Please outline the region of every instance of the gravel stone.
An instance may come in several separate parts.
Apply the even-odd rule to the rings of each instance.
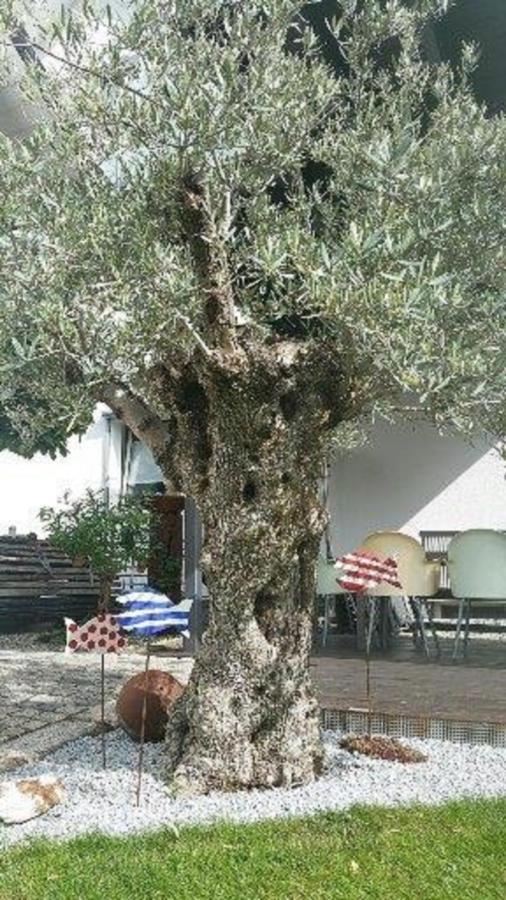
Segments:
[[[38,762],[20,767],[8,777],[26,777],[50,774],[61,779],[66,789],[66,801],[43,816],[25,824],[0,827],[0,848],[35,837],[66,839],[83,833],[98,832],[108,835],[121,835],[171,826],[207,823],[224,819],[234,822],[252,822],[264,819],[293,817],[334,810],[344,810],[358,804],[393,806],[417,803],[437,805],[454,799],[506,796],[506,749],[458,744],[433,740],[410,740],[405,742],[428,755],[428,761],[415,766],[354,755],[338,747],[343,734],[325,731],[326,768],[324,775],[315,783],[299,788],[225,794],[215,793],[191,799],[171,797],[163,781],[163,744],[146,744],[141,807],[135,807],[136,769],[139,748],[124,732],[116,731],[107,736],[108,770],[101,770],[100,738],[83,737],[65,745]]]

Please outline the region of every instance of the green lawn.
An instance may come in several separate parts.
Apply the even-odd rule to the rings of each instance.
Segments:
[[[506,801],[456,803],[442,808],[415,808],[402,810],[356,809],[346,814],[330,814],[308,819],[247,826],[222,825],[214,827],[185,829],[177,839],[169,831],[127,839],[107,839],[96,835],[61,844],[39,843],[0,854],[0,900],[131,900],[276,900],[320,900],[334,898],[385,900],[500,900],[506,897]]]

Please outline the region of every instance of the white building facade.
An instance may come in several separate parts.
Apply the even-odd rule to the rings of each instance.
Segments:
[[[356,548],[368,533],[378,530],[398,530],[419,539],[422,532],[455,532],[475,528],[491,528],[506,531],[506,462],[485,440],[476,440],[472,445],[457,437],[442,436],[428,424],[413,426],[407,424],[391,425],[382,421],[372,430],[369,443],[335,460],[330,469],[328,505],[331,517],[330,536],[332,550],[336,555]]]

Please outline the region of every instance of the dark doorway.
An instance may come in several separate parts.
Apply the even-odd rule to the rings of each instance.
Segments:
[[[150,497],[147,501],[152,512],[151,554],[148,566],[148,576],[150,585],[164,592],[177,604],[182,598],[182,582],[184,537],[183,532],[184,522],[183,517],[185,501],[183,496],[163,494]]]

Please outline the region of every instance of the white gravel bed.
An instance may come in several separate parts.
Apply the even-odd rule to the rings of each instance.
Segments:
[[[135,807],[136,770],[138,747],[123,732],[117,731],[107,735],[108,770],[101,770],[100,738],[83,737],[64,746],[42,760],[9,773],[8,778],[29,777],[47,773],[61,778],[66,787],[67,797],[64,803],[40,817],[22,825],[0,826],[0,848],[34,837],[67,839],[79,834],[96,831],[109,835],[121,835],[173,825],[200,824],[224,819],[235,822],[251,822],[265,819],[293,817],[333,810],[343,810],[358,804],[393,806],[417,803],[437,805],[454,799],[506,796],[506,749],[456,744],[433,740],[409,740],[409,744],[429,755],[428,762],[408,765],[354,756],[338,747],[340,735],[335,732],[325,732],[324,739],[327,761],[325,775],[312,785],[290,790],[255,791],[232,794],[213,794],[192,799],[172,798],[166,792],[161,775],[163,764],[163,745],[147,745],[145,749],[145,767],[140,808]]]

